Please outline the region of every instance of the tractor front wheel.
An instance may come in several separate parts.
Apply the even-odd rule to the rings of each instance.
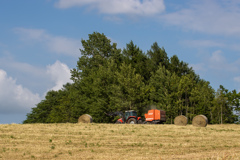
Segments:
[[[130,118],[127,123],[130,124],[136,124],[137,123],[136,119],[132,118]]]

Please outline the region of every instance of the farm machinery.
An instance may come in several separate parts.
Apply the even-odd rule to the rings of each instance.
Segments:
[[[123,112],[116,111],[118,112],[111,112],[106,114],[109,116],[117,116],[122,117],[116,121],[116,124],[121,124],[125,123],[132,124],[142,124],[142,118],[137,116],[137,112],[133,110],[127,110],[129,111],[125,111],[125,115]],[[166,122],[166,112],[162,110],[154,109],[150,110],[148,110],[148,113],[144,115],[145,117],[145,122],[144,120],[143,124],[163,124],[161,123]]]
[[[125,123],[132,124],[164,124],[162,123],[166,122],[166,113],[164,110],[152,109],[147,111],[149,112],[145,114],[144,113],[145,119],[145,121],[143,122],[141,117],[138,117],[136,111],[132,110],[125,111],[125,114],[122,112],[121,111],[106,113],[106,115],[111,116],[117,116],[122,117],[116,121],[116,124],[121,124]],[[208,123],[208,119],[206,116],[202,115],[198,115],[194,117],[192,121],[193,126],[200,127],[206,127]],[[182,126],[186,126],[188,123],[188,119],[186,116],[182,115],[175,117],[174,122],[175,125]]]
[[[132,124],[141,124],[142,122],[142,121],[141,117],[137,117],[137,112],[133,110],[127,110],[129,111],[125,111],[125,115],[124,113],[120,111],[107,113],[108,116],[117,116],[122,117],[116,121],[116,124],[121,124],[125,123]]]
[[[161,123],[166,122],[166,112],[162,110],[154,109],[150,110],[148,110],[148,113],[143,115],[145,116],[145,119],[144,124],[163,124]]]

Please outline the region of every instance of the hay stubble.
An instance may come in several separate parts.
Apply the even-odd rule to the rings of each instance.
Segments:
[[[240,156],[240,125],[208,125],[208,127],[204,128],[193,127],[192,125],[183,126],[167,125],[131,125],[125,124],[121,125],[109,124],[82,123],[74,124],[66,123],[68,124],[24,124],[0,125],[0,159],[73,159],[132,159],[133,156],[136,159],[180,159],[238,159]]]

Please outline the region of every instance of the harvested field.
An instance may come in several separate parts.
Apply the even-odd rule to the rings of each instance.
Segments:
[[[230,159],[240,159],[240,125],[209,125],[206,127],[195,127],[191,125],[184,126],[168,125],[151,125],[107,124],[83,123],[72,124],[67,123],[65,124],[22,124],[0,125],[0,159],[67,159],[153,159]]]

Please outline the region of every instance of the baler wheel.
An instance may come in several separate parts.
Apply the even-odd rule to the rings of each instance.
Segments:
[[[152,123],[148,121],[144,121],[143,124],[150,124]]]
[[[156,124],[156,122],[152,121],[151,124]]]

